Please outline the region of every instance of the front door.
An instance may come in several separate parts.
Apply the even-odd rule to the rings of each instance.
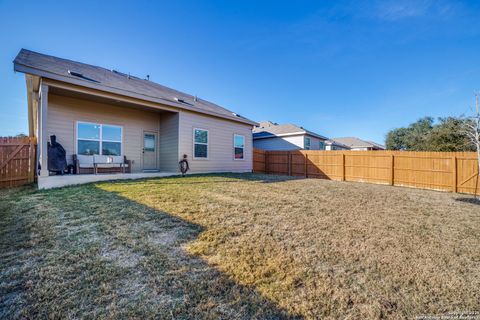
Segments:
[[[156,132],[144,131],[143,154],[143,170],[154,170],[158,169],[157,166],[157,143],[158,135]]]

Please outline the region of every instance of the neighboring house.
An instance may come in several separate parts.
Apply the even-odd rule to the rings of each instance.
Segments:
[[[325,142],[328,138],[293,124],[278,124],[268,121],[260,122],[258,126],[253,128],[253,143],[255,148],[266,150],[325,150]]]
[[[354,137],[343,137],[341,138],[335,138],[331,139],[331,140],[342,144],[347,146],[352,150],[364,150],[362,151],[371,150],[385,150],[384,146],[374,142],[370,141],[361,140],[361,139]]]
[[[14,60],[14,71],[25,73],[27,87],[29,134],[38,138],[38,154],[41,167],[40,178],[48,176],[47,165],[47,143],[51,135],[56,135],[58,142],[65,148],[68,162],[72,162],[72,155],[95,155],[126,156],[131,162],[131,172],[136,173],[152,171],[179,172],[179,159],[187,154],[191,172],[251,172],[253,153],[252,127],[258,124],[213,103],[149,81],[116,71],[46,55],[22,49]]]
[[[331,139],[330,139],[326,141],[326,145],[325,149],[328,150],[350,150],[350,147],[344,144],[337,141],[335,141]]]

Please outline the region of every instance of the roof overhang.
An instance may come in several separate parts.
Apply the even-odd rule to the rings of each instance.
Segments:
[[[301,135],[307,135],[307,133],[305,132],[296,132],[292,133],[276,134],[272,134],[261,136],[259,136],[255,137],[255,133],[253,134],[253,138],[254,140],[259,139],[273,138],[280,137],[294,136]]]
[[[307,131],[306,135],[310,136],[323,140],[327,140],[328,138],[314,133],[308,132]]]
[[[96,83],[92,83],[87,81],[75,79],[24,65],[14,61],[14,69],[15,71],[57,81],[79,86],[111,93],[118,95],[137,99],[158,104],[170,106],[179,109],[207,115],[228,120],[253,126],[258,126],[258,123],[244,118],[240,118],[233,115],[231,117],[223,114],[217,113],[212,111],[202,110],[182,104],[176,101],[164,98],[159,98],[142,94],[139,94],[135,92],[120,89]]]
[[[349,146],[352,148],[369,148],[384,149],[384,148],[371,144],[373,145],[355,145]]]
[[[317,138],[323,140],[327,140],[327,138],[320,135],[312,134],[308,132],[302,131],[298,131],[300,132],[295,132],[279,134],[268,134],[270,135],[259,136],[255,137],[255,132],[253,138],[254,140],[259,139],[263,139],[281,137],[295,136],[302,135],[309,136]]]
[[[327,140],[326,143],[328,145],[337,146],[341,147],[350,148],[350,146],[334,141],[330,140]]]

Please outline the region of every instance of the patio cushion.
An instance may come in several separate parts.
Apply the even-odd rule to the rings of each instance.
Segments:
[[[94,166],[94,156],[86,155],[77,155],[77,157],[80,169],[81,168],[93,168]]]
[[[117,164],[123,164],[124,162],[124,156],[111,156],[112,160],[112,163]]]
[[[94,155],[93,158],[94,158],[93,162],[96,164],[103,164],[112,163],[112,159],[111,156],[99,155]]]
[[[76,159],[77,159],[79,168],[92,168],[92,170],[95,166],[98,168],[130,168],[129,162],[126,162],[124,156],[95,155],[75,155]]]
[[[98,155],[94,155],[94,162],[97,166],[99,168],[120,167],[123,163],[125,167],[128,167],[128,165],[124,164],[124,157],[122,156],[114,156]]]

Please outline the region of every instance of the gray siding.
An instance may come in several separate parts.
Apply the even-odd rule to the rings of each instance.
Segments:
[[[53,95],[49,95],[48,122],[48,135],[54,134],[67,151],[67,158],[70,163],[76,147],[76,121],[84,121],[97,123],[119,125],[123,127],[123,152],[133,163],[132,168],[133,172],[141,172],[143,168],[143,131],[153,131],[159,133],[159,149],[158,156],[159,170],[173,172],[178,172],[178,162],[184,154],[187,154],[192,173],[197,172],[251,172],[253,168],[253,151],[252,126],[250,125],[192,112],[184,111],[177,113],[160,113],[113,105],[75,98]],[[193,128],[205,129],[209,131],[208,159],[193,159]],[[233,144],[234,134],[239,134],[245,136],[244,160],[234,160],[234,149]]]
[[[160,138],[159,136],[160,145],[159,149],[160,153],[160,170],[164,171],[173,172],[178,172],[179,152],[178,146],[179,126],[179,113],[162,113],[160,119]]]
[[[325,140],[321,140],[321,139],[314,137],[310,137],[311,141],[311,149],[309,150],[325,150],[325,144],[323,148],[320,148],[320,142],[324,141],[323,142],[325,143]]]
[[[159,113],[117,106],[80,99],[49,94],[49,100],[47,125],[48,127],[48,140],[50,135],[55,134],[59,143],[65,148],[67,156],[67,161],[71,162],[72,156],[76,151],[76,122],[81,121],[106,124],[119,125],[123,127],[123,153],[129,159],[133,161],[132,168],[132,172],[141,172],[143,168],[143,130],[159,132],[160,122],[160,118]]]
[[[320,141],[319,139],[314,137],[310,137],[311,141],[311,145],[310,150],[319,150],[319,141]]]
[[[304,139],[305,135],[301,134],[301,135],[277,137],[258,139],[254,140],[254,148],[265,150],[276,150],[280,151],[297,150],[304,149]],[[315,137],[309,136],[311,140],[311,145],[310,150],[320,150],[320,141],[324,141]]]
[[[187,153],[190,166],[191,172],[251,172],[253,169],[253,159],[252,126],[222,119],[191,112],[180,112],[179,139],[179,157]],[[193,132],[194,128],[204,129],[209,131],[208,137],[209,141],[208,146],[208,159],[193,159]],[[243,160],[234,160],[234,155],[233,140],[234,134],[239,134],[245,136],[245,155]]]
[[[266,150],[280,150],[284,151],[289,150],[296,150],[303,149],[304,145],[304,135],[297,135],[299,136],[278,137],[270,138],[266,138],[254,140],[254,147],[259,149]]]

